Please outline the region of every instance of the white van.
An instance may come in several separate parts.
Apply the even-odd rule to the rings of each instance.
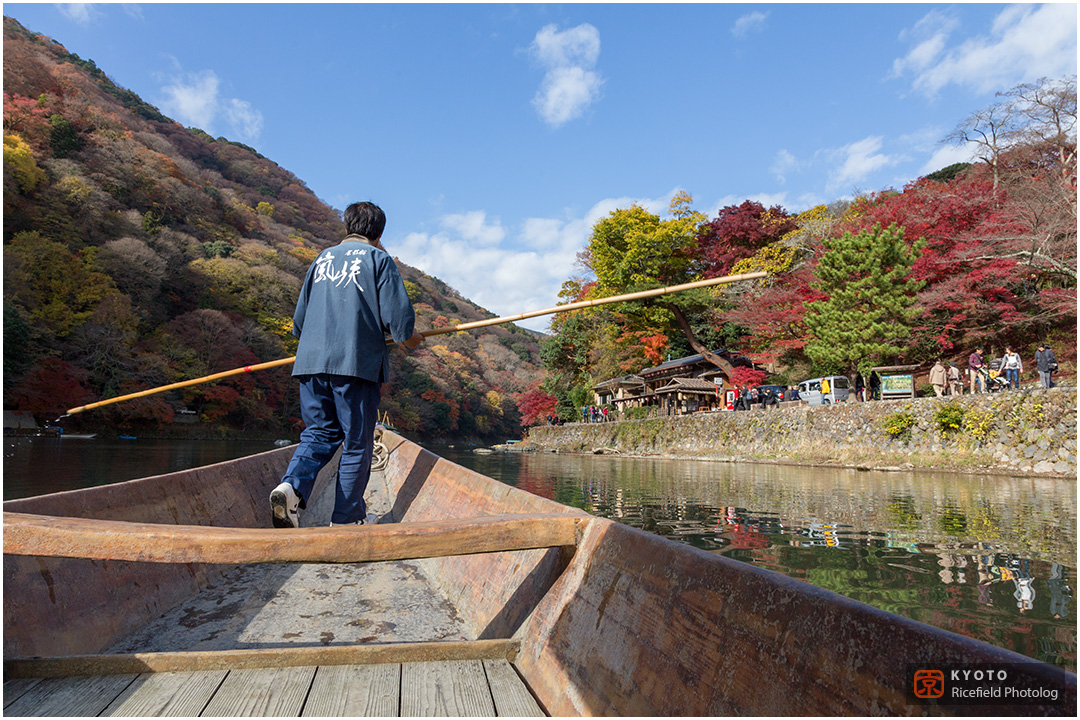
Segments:
[[[826,376],[803,381],[799,385],[800,399],[806,401],[811,405],[825,405],[847,401],[849,394],[849,382],[846,376]]]

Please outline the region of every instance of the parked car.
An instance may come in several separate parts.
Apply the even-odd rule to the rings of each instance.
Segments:
[[[777,399],[779,401],[784,401],[787,394],[787,388],[782,385],[762,385],[757,387],[759,401],[766,391],[771,390],[773,394]]]
[[[830,404],[847,401],[849,396],[849,382],[846,376],[826,376],[803,381],[798,386],[801,399],[812,405]],[[827,388],[827,392],[823,392],[823,388]]]

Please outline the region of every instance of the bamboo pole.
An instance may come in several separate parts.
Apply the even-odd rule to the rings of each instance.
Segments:
[[[531,318],[619,302],[642,300],[688,290],[762,278],[768,274],[763,271],[697,281],[689,283],[591,300],[586,300],[510,316],[505,316],[424,331],[419,334],[428,337],[514,322]],[[234,369],[202,377],[158,387],[68,409],[65,415],[71,415],[104,406],[172,390],[210,382],[231,376],[290,364],[295,361],[295,356]]]
[[[430,330],[419,333],[425,337],[473,329],[523,320],[535,317],[608,304],[646,299],[688,290],[761,278],[768,274],[763,271],[759,271],[692,282],[684,284],[608,297],[582,301],[519,314],[460,324],[455,326]]]
[[[234,369],[202,377],[158,387],[105,400],[73,408],[66,411],[66,415],[71,415],[104,406],[172,390],[213,381],[231,376],[290,364],[295,361],[295,356]]]

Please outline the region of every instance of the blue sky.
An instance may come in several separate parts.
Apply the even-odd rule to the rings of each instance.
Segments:
[[[1018,83],[1077,72],[1077,5],[885,4],[603,4],[539,5],[257,4],[4,4],[4,13],[53,38],[183,124],[248,144],[302,179],[321,199],[339,210],[356,199],[377,201],[389,215],[384,244],[402,260],[444,280],[467,297],[500,316],[553,306],[562,281],[581,273],[574,263],[594,222],[615,208],[637,203],[662,214],[675,191],[688,190],[703,213],[750,199],[796,211],[868,191],[893,187],[968,157],[968,151],[939,143],[961,121]],[[521,324],[544,330],[546,317]]]

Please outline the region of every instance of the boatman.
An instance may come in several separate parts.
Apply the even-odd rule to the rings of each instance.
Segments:
[[[381,384],[388,380],[389,362],[385,333],[412,350],[424,339],[414,329],[415,313],[394,261],[380,243],[386,220],[382,209],[369,202],[352,203],[343,214],[348,234],[341,243],[321,252],[307,271],[294,315],[293,334],[300,339],[292,374],[300,381],[301,416],[306,427],[281,483],[269,494],[274,527],[299,528],[299,510],[305,508],[317,475],[341,446],[335,501],[331,525],[364,524],[367,515],[364,495],[369,479]]]

